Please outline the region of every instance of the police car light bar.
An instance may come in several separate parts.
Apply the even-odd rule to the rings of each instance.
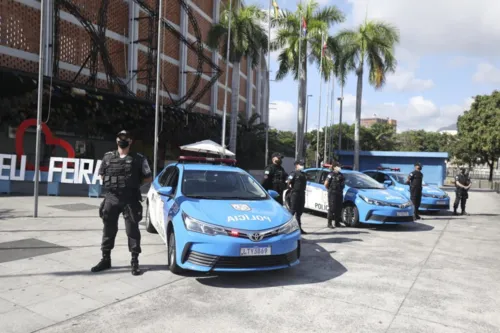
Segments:
[[[398,172],[400,171],[400,168],[396,168],[384,167],[379,167],[376,169],[381,170],[399,171]]]
[[[192,156],[180,156],[178,160],[180,161],[178,162],[197,162],[201,163],[224,164],[235,165],[238,161],[234,159],[224,158],[200,157]]]

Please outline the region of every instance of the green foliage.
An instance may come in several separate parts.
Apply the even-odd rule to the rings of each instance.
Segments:
[[[494,164],[500,156],[500,91],[495,91],[490,95],[482,95],[476,96],[470,110],[465,112],[458,120],[457,124],[460,143],[456,148],[456,152],[459,158],[465,161],[470,161],[476,159],[483,163],[487,163],[490,168],[490,175],[489,180],[492,181]]]

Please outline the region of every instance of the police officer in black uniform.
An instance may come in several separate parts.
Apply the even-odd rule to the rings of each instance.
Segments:
[[[307,179],[303,171],[304,167],[304,161],[300,160],[295,162],[295,170],[288,176],[287,181],[290,193],[289,198],[289,210],[292,215],[295,215],[296,220],[299,224],[300,228],[302,234],[308,234],[302,228],[301,221],[301,217],[303,213],[305,204],[305,194],[307,182]],[[288,198],[288,192],[287,195]]]
[[[465,210],[466,204],[468,197],[468,191],[471,187],[471,183],[470,179],[466,173],[466,168],[462,167],[461,169],[461,173],[455,177],[456,195],[453,207],[454,209],[454,215],[458,215],[457,213],[457,209],[460,203],[461,209],[461,216],[466,214]]]
[[[409,174],[406,183],[410,185],[410,197],[413,204],[415,208],[415,218],[420,219],[418,212],[421,203],[422,193],[423,175],[421,171],[423,166],[418,162],[414,164],[415,170]]]
[[[340,162],[334,161],[331,165],[330,169],[331,171],[328,175],[324,183],[324,185],[328,192],[328,213],[327,217],[328,221],[327,227],[330,228],[341,227],[340,223],[342,219],[343,197],[343,191],[345,187],[345,178],[341,172]],[[332,225],[332,220],[335,219],[335,226]]]
[[[281,204],[283,204],[283,199],[282,195],[286,185],[287,174],[284,169],[281,165],[283,156],[279,153],[273,153],[272,158],[272,163],[265,168],[264,173],[264,177],[262,185],[266,191],[270,189],[276,191],[280,195],[275,199]]]
[[[111,251],[114,247],[118,226],[119,215],[123,213],[128,241],[128,246],[132,256],[131,265],[133,275],[140,275],[138,257],[141,252],[140,242],[141,238],[139,223],[142,219],[142,196],[140,190],[141,184],[151,182],[152,178],[151,170],[146,158],[140,154],[129,151],[132,140],[129,132],[123,130],[117,134],[117,150],[108,152],[104,155],[99,172],[104,186],[107,191],[105,198],[101,204],[99,212],[104,224],[101,249],[103,257],[99,263],[90,270],[94,272],[99,272],[111,268]]]

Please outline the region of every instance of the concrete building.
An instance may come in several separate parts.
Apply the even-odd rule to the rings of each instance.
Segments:
[[[110,63],[117,78],[121,80],[130,92],[140,98],[147,98],[153,101],[156,77],[156,66],[151,57],[156,46],[156,24],[153,16],[143,7],[156,8],[157,0],[134,1],[130,0],[61,0],[57,8],[54,1],[46,1],[47,27],[45,36],[47,43],[44,51],[44,65],[45,75],[86,85],[92,73],[90,54],[96,46],[92,38],[105,33],[105,47],[109,56],[107,63],[98,59],[95,87],[108,88]],[[199,66],[199,56],[184,42],[175,37],[175,31],[185,37],[190,44],[196,41],[194,20],[199,29],[202,42],[205,42],[207,33],[213,23],[218,21],[221,8],[227,0],[164,1],[163,15],[173,31],[164,28],[161,73],[165,86],[160,92],[165,104],[184,96],[192,85]],[[6,0],[0,2],[0,67],[33,73],[38,73],[40,11],[40,2],[36,0]],[[253,70],[250,66],[250,62],[243,58],[240,64],[240,82],[239,111],[250,115],[254,113],[262,114],[261,119],[267,119],[268,105],[268,87],[266,62],[262,56],[261,66]],[[200,113],[222,114],[224,99],[225,77],[223,73],[218,80],[201,98],[193,110]],[[205,56],[225,71],[227,67],[218,52],[214,52],[202,45]],[[207,85],[213,75],[211,67],[204,63],[201,81],[195,93]],[[232,65],[229,65],[227,112],[231,112]],[[107,4],[107,9],[102,9],[103,4]],[[188,7],[183,8],[181,2]]]
[[[377,123],[379,123],[388,124],[393,126],[396,131],[397,127],[397,120],[392,119],[388,118],[378,118],[374,117],[376,118],[364,118],[360,120],[360,122],[361,126],[370,128],[372,126]]]

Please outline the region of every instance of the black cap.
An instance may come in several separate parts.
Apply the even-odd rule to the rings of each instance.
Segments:
[[[295,165],[304,165],[305,164],[303,160],[296,160],[294,164]]]
[[[413,165],[415,166],[422,167],[421,163],[417,162]]]
[[[117,132],[117,137],[125,137],[127,139],[131,138],[131,133],[129,131],[123,130],[118,133]]]
[[[276,152],[272,154],[272,158],[275,158],[276,157],[281,159],[283,157],[280,153]]]

